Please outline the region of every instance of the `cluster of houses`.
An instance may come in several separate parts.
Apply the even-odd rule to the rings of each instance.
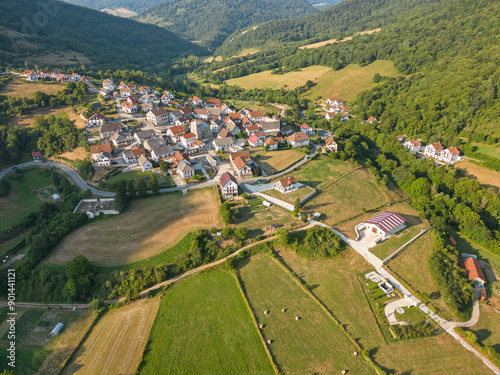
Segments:
[[[340,115],[343,122],[348,121],[349,117],[350,110],[347,105],[342,99],[332,98],[328,98],[326,101],[327,110],[326,112],[325,119],[329,120],[333,118],[338,115]]]
[[[23,77],[29,82],[36,82],[40,80],[49,81],[55,81],[60,83],[75,82],[75,83],[80,81],[87,85],[91,85],[90,80],[88,76],[81,75],[77,73],[67,74],[62,73],[58,71],[34,70],[26,70],[20,75]]]
[[[445,148],[440,142],[436,142],[431,144],[425,145],[421,143],[419,139],[405,140],[405,136],[399,135],[401,136],[397,136],[398,140],[402,143],[404,147],[414,154],[422,155],[424,157],[431,158],[441,162],[448,163],[453,163],[460,160],[460,151],[455,147]]]

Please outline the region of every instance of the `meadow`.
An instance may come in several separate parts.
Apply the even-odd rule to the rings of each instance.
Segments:
[[[478,324],[473,327],[468,329],[475,333],[480,343],[487,346],[494,347],[500,353],[500,323],[499,314],[496,310],[488,306],[480,305],[480,316]]]
[[[282,171],[286,169],[298,161],[305,157],[305,153],[295,149],[290,149],[286,150],[264,151],[255,152],[251,154],[252,158],[268,176]]]
[[[315,190],[307,186],[303,186],[296,190],[289,192],[285,194],[277,190],[273,189],[262,192],[262,193],[281,200],[285,202],[289,203],[293,205],[297,199],[301,200],[314,191]]]
[[[357,253],[349,249],[342,258],[325,261],[309,261],[299,257],[294,253],[288,250],[281,250],[280,255],[289,268],[305,282],[319,299],[346,328],[349,333],[364,347],[369,349],[376,363],[390,373],[399,374],[438,374],[442,375],[457,374],[487,374],[491,372],[481,362],[448,335],[442,334],[435,337],[398,342],[390,345],[386,343],[371,309],[367,301],[357,276],[372,269]]]
[[[140,368],[140,374],[212,374],[274,374],[273,367],[244,299],[238,287],[236,278],[225,271],[212,271],[197,274],[177,283],[166,291],[151,332],[150,341]]]
[[[371,249],[371,252],[380,259],[383,260],[393,253],[406,243],[419,234],[425,226],[423,223],[421,225],[415,226],[410,226],[397,233],[393,235],[388,239],[377,245]]]
[[[67,236],[57,248],[49,256],[45,262],[55,264],[65,264],[77,255],[84,255],[94,264],[98,266],[115,266],[145,260],[161,253],[166,249],[174,245],[188,233],[197,229],[209,229],[213,227],[223,227],[218,210],[220,202],[216,189],[203,189],[190,192],[185,195],[171,194],[166,194],[133,201],[127,211],[122,214],[103,220],[96,221],[79,229]]]
[[[344,38],[341,40],[332,39],[306,45],[299,47],[299,49],[311,49],[321,47],[330,44],[339,43],[349,41],[353,39],[353,37],[360,35],[371,34],[381,31],[381,28],[377,28],[379,29],[375,29],[356,33],[352,36]]]
[[[50,177],[45,177],[41,168],[20,169],[20,174],[12,173],[5,177],[11,186],[10,193],[5,197],[0,197],[0,230],[4,230],[17,223],[28,213],[37,211],[41,204],[40,198],[33,191],[52,184]]]
[[[65,116],[75,123],[76,127],[80,129],[85,128],[85,122],[79,115],[74,113],[70,107],[54,108],[56,109],[44,107],[33,110],[30,113],[22,115],[16,115],[11,118],[8,124],[11,127],[30,127],[33,125],[34,117],[37,115],[41,115],[46,116],[50,115],[59,116]]]
[[[361,356],[355,357],[352,353],[357,349],[335,322],[321,307],[275,260],[265,255],[255,255],[241,264],[240,273],[243,287],[258,323],[263,325],[262,332],[266,341],[271,340],[268,346],[280,370],[285,374],[328,373],[339,373],[343,370],[347,369],[354,374],[370,374],[375,372]],[[268,311],[267,316],[263,311]],[[295,317],[301,318],[296,321]]]
[[[6,95],[21,98],[32,98],[34,93],[38,91],[42,92],[49,95],[55,95],[58,91],[62,91],[65,87],[64,84],[54,83],[25,83],[18,79],[12,79],[0,89],[0,95]]]
[[[73,356],[71,361],[63,371],[63,375],[76,374],[94,374],[98,375],[113,374],[134,374],[141,360],[160,302],[158,298],[152,298],[134,302],[122,307],[114,309],[106,313],[92,329],[89,335]]]
[[[463,160],[456,164],[455,163],[455,167],[465,171],[465,175],[470,178],[476,179],[478,181],[483,185],[487,187],[494,187],[500,189],[500,173],[473,163],[467,160]]]

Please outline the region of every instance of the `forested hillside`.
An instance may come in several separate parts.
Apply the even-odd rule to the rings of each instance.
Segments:
[[[403,1],[399,3],[389,0],[379,1],[377,9],[369,10],[370,6],[360,7],[354,21],[349,21],[348,15],[341,12],[344,6],[362,4],[362,0],[352,0],[333,7],[331,12],[296,21],[278,21],[275,25],[289,25],[285,28],[277,26],[267,35],[254,36],[266,29],[265,25],[243,36],[247,47],[260,47],[264,44],[308,39],[318,35],[322,38],[334,36],[334,31],[329,36],[325,24],[315,24],[312,20],[324,20],[325,14],[331,14],[338,22],[332,22],[330,30],[338,30],[341,24],[345,34],[357,31],[365,24],[367,30],[381,25],[382,30],[375,34],[356,37],[351,41],[312,49],[298,50],[297,44],[286,47],[274,47],[256,55],[238,58],[248,60],[207,76],[211,82],[220,83],[226,79],[249,74],[264,70],[275,69],[277,73],[304,68],[313,65],[326,65],[338,71],[349,64],[367,65],[376,60],[391,60],[400,74],[408,76],[400,79],[376,79],[382,83],[372,90],[361,94],[357,101],[357,108],[362,117],[372,115],[380,119],[386,132],[395,131],[412,136],[437,137],[453,137],[459,134],[482,142],[489,136],[500,137],[498,114],[500,110],[499,91],[500,67],[500,3],[492,0]],[[214,64],[214,68],[220,68],[220,64],[232,64],[228,61]]]
[[[133,0],[64,0],[65,2],[80,6],[84,6],[92,9],[99,10],[106,8],[111,9],[124,8],[135,12],[139,12],[160,3],[164,2],[166,0],[139,0],[141,1]]]
[[[298,18],[318,12],[304,0],[209,0],[203,1],[181,0],[173,0],[153,7],[140,14],[137,19],[143,22],[155,24],[180,34],[191,40],[199,41],[201,45],[209,47],[216,47],[222,44],[230,34],[239,29],[255,24],[277,19],[287,19]]]
[[[9,0],[0,2],[0,65],[15,63],[23,65],[25,56],[55,51],[72,50],[80,53],[91,59],[92,65],[107,68],[149,68],[164,65],[170,60],[190,51],[195,53],[202,49],[166,30],[153,25],[146,25],[130,20],[108,15],[101,12],[53,0],[41,2],[34,0]]]

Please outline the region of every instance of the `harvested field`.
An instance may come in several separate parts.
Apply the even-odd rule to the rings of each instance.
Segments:
[[[202,228],[222,227],[218,208],[220,203],[217,193],[215,189],[204,189],[190,192],[185,195],[169,194],[135,200],[125,213],[89,224],[67,236],[59,246],[49,256],[46,262],[56,264],[65,264],[78,255],[84,255],[94,264],[100,266],[115,266],[134,262],[150,258],[161,253],[175,244],[188,233],[194,230]]]
[[[71,160],[83,160],[87,158],[89,154],[87,152],[84,147],[78,147],[70,152],[66,152],[58,156]],[[55,161],[62,162],[56,158],[54,158]]]
[[[58,91],[62,91],[65,87],[64,84],[54,83],[28,83],[22,82],[17,79],[12,79],[0,90],[0,94],[5,95],[22,98],[32,98],[34,93],[38,91],[44,92],[45,94],[52,95],[56,94]]]
[[[465,171],[466,176],[477,180],[486,187],[495,187],[500,189],[500,173],[492,170],[473,163],[467,160],[464,160],[454,165],[457,166],[455,167]]]
[[[110,311],[99,321],[83,344],[77,351],[71,362],[62,374],[94,374],[98,375],[111,374],[134,374],[140,362],[160,303],[158,298],[140,300]]]
[[[256,152],[251,154],[252,158],[268,176],[270,176],[275,173],[277,173],[284,170],[296,162],[305,157],[305,153],[295,149],[288,149],[290,150],[261,151]]]
[[[34,110],[29,114],[24,115],[20,116],[14,116],[10,121],[8,125],[12,127],[28,127],[32,126],[34,117],[39,114],[46,116],[49,115],[56,115],[54,116],[62,115],[66,115],[70,120],[75,122],[75,125],[79,128],[85,128],[85,122],[79,115],[74,113],[71,108],[65,107],[63,108],[52,109],[50,108],[42,108]]]
[[[479,360],[448,335],[444,334],[436,337],[407,341],[401,341],[396,344],[388,345],[385,341],[364,295],[361,285],[357,279],[357,275],[372,268],[357,254],[351,249],[343,258],[325,261],[308,261],[287,250],[280,253],[286,264],[310,286],[313,292],[346,327],[347,331],[354,335],[365,347],[374,348],[373,355],[376,363],[390,373],[399,374],[438,374],[443,375],[456,374],[467,375],[492,373]]]
[[[235,277],[223,271],[211,271],[197,274],[179,282],[166,292],[151,333],[151,340],[141,365],[140,373],[145,375],[174,374],[274,374],[272,365],[247,306],[237,284]]]
[[[370,374],[375,373],[360,356],[355,357],[351,354],[356,350],[353,344],[332,319],[276,261],[266,255],[257,255],[242,263],[240,271],[243,286],[259,325],[264,325],[262,332],[265,339],[273,341],[268,346],[278,366],[283,373],[290,374],[324,374],[339,373],[346,368],[354,374]],[[269,310],[269,315],[263,312]],[[297,321],[294,317],[301,317]]]
[[[311,49],[321,47],[329,44],[340,43],[352,40],[353,38],[354,37],[359,35],[372,34],[381,31],[381,27],[376,29],[370,30],[357,33],[352,36],[344,38],[345,39],[340,40],[332,39],[320,42],[307,45],[299,47],[299,49]]]

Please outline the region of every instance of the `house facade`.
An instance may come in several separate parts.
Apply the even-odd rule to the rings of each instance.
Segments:
[[[364,222],[366,229],[378,235],[383,240],[405,228],[406,219],[399,214],[394,212],[382,212],[377,215],[368,221]]]
[[[275,189],[281,192],[282,193],[286,193],[294,190],[297,189],[297,182],[294,176],[291,176],[284,178],[277,181],[273,184]]]
[[[152,123],[154,126],[158,126],[163,125],[169,122],[169,114],[162,108],[157,108],[159,109],[154,109],[148,112],[146,117],[148,122]]]
[[[139,165],[140,165],[143,172],[151,171],[153,168],[153,166],[151,162],[143,155],[142,154],[139,158]]]
[[[230,198],[234,197],[238,195],[238,190],[239,186],[236,179],[230,172],[226,172],[221,176],[220,183],[220,187],[222,194],[225,198]]]
[[[302,132],[297,132],[287,137],[287,143],[291,145],[293,148],[297,148],[301,147],[308,146],[310,141],[309,137],[304,133]]]

